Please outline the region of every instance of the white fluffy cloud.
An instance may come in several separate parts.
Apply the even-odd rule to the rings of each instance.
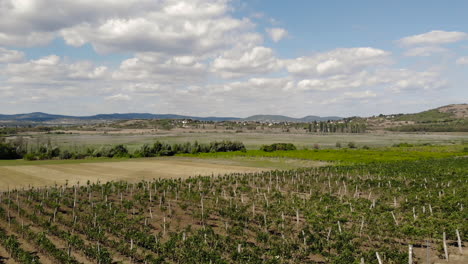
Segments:
[[[468,65],[468,56],[463,56],[465,57],[461,57],[456,60],[456,64],[461,65]]]
[[[113,79],[123,81],[134,82],[139,83],[144,82],[156,84],[183,84],[187,85],[204,79],[206,72],[206,65],[199,62],[199,58],[192,56],[170,56],[159,53],[137,53],[133,58],[125,60],[121,63],[119,69],[113,73]],[[142,86],[143,87],[150,87],[147,85]]]
[[[25,56],[23,52],[18,51],[14,50],[10,50],[0,47],[0,64],[3,63],[19,62],[23,60]]]
[[[241,81],[228,83],[220,86],[215,86],[211,89],[210,94],[229,94],[229,96],[240,98],[269,98],[273,97],[276,98],[284,91],[290,90],[294,85],[294,81],[287,78],[251,78],[246,81]]]
[[[250,49],[235,49],[227,51],[213,61],[211,67],[212,71],[224,78],[229,78],[240,77],[255,74],[262,74],[271,72],[280,69],[281,61],[276,58],[273,49],[260,46],[256,46]]]
[[[239,17],[231,0],[80,0],[0,0],[0,103],[1,109],[26,109],[56,112],[66,109],[70,113],[124,111],[168,112],[207,115],[232,115],[243,116],[261,112],[293,115],[320,114],[324,103],[378,101],[392,95],[434,91],[447,85],[437,70],[398,69],[394,64],[395,57],[388,51],[374,47],[339,48],[310,55],[280,59],[273,48],[267,46],[263,39],[264,32],[275,43],[288,36],[288,32],[272,23],[267,29],[259,28],[248,18]],[[39,58],[19,48],[46,45],[56,38],[63,38],[66,44],[76,47],[90,45],[100,53],[111,56],[115,53],[124,54],[127,58],[118,63],[106,61],[107,67],[91,61],[81,61],[46,53]],[[467,34],[463,32],[432,31],[427,33],[402,39],[398,42],[407,48],[406,56],[426,56],[447,50],[439,45],[467,39]],[[457,64],[466,64],[468,59],[462,57],[457,60]]]
[[[391,64],[390,54],[389,52],[379,49],[367,47],[361,47],[359,48],[342,48],[333,50],[328,52],[320,53],[310,57],[302,57],[292,60],[286,62],[288,71],[293,74],[310,76],[317,75],[326,75],[347,74],[361,70],[367,67],[372,67]]]
[[[130,101],[131,99],[132,98],[128,95],[119,93],[120,94],[117,94],[105,97],[105,100],[108,101]]]
[[[374,92],[369,90],[364,90],[366,91],[350,92],[345,92],[344,95],[345,97],[352,98],[360,99],[369,98],[373,98],[377,96],[378,95]]]
[[[460,41],[468,38],[468,33],[455,31],[447,31],[435,30],[423,34],[415,35],[406,37],[399,40],[399,43],[406,46],[419,45],[434,45],[452,43]]]
[[[96,80],[102,78],[104,78],[107,73],[107,68],[103,66],[96,67],[90,62],[84,61],[73,63],[68,63],[61,60],[61,58],[55,55],[50,55],[36,60],[32,60],[22,63],[10,63],[3,69],[8,83],[25,84],[41,84],[45,86],[53,84],[58,85],[73,82]]]
[[[404,69],[388,69],[384,71],[379,73],[381,81],[387,83],[389,90],[396,93],[400,93],[406,91],[418,91],[422,92],[425,91],[434,90],[446,87],[449,83],[441,77],[439,72],[433,71],[425,71],[421,72]]]
[[[288,35],[288,33],[285,29],[281,28],[269,28],[265,30],[267,31],[267,32],[270,37],[274,42],[278,42],[284,38]]]
[[[131,0],[127,1],[113,0],[94,1],[90,0],[75,1],[67,0],[1,0],[0,5],[0,45],[14,45],[25,46],[42,45],[51,41],[54,37],[62,36],[68,45],[79,46],[89,43],[98,51],[106,53],[123,51],[138,52],[164,52],[170,54],[205,54],[227,46],[236,41],[248,42],[261,40],[261,35],[252,31],[254,25],[247,19],[238,19],[229,15],[229,0]]]
[[[88,96],[92,98],[104,93],[106,93],[106,89],[111,89],[111,85],[108,86],[108,80],[109,76],[107,67],[101,66],[96,66],[92,63],[87,61],[72,62],[68,62],[55,55],[50,55],[39,59],[5,64],[0,67],[0,79],[4,78],[3,83],[6,87],[10,87],[6,93],[2,93],[0,100],[0,104],[7,105],[17,105],[22,109],[27,106],[33,107],[37,104],[47,107],[62,107],[66,108],[73,103],[78,104],[82,100]]]
[[[62,30],[62,35],[68,44],[75,46],[80,46],[86,43],[91,43],[97,51],[105,53],[118,51],[163,52],[174,54],[204,54],[227,46],[239,37],[247,42],[250,35],[243,36],[238,34],[239,31],[248,29],[250,25],[249,21],[235,19],[228,17],[224,17],[192,19],[175,19],[167,14],[150,14],[146,17],[140,17],[125,19],[110,19],[97,25],[89,24],[80,24],[76,26]]]
[[[150,4],[151,0],[136,0],[126,1],[106,0],[100,1],[84,0],[80,1],[62,0],[0,0],[0,45],[15,45],[24,46],[43,45],[49,42],[56,36],[60,30],[83,23],[94,23],[102,19],[134,13],[139,9],[146,9]]]
[[[366,70],[346,75],[343,74],[312,79],[304,79],[299,81],[295,87],[298,91],[307,92],[330,92],[330,91],[354,93],[354,91],[364,88],[370,89],[383,89],[389,92],[401,92],[407,90],[428,90],[440,88],[445,86],[446,82],[442,80],[437,72],[421,72],[404,69],[397,69],[383,68],[378,70],[370,71]]]
[[[425,57],[430,56],[434,54],[448,52],[448,49],[440,47],[434,46],[427,46],[423,47],[418,47],[412,48],[408,50],[404,53],[405,56],[416,57]]]

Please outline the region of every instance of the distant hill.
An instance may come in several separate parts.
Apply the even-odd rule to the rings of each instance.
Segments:
[[[339,120],[343,119],[342,117],[332,116],[327,117],[313,116],[312,115],[301,118],[294,118],[286,116],[278,115],[253,115],[242,120],[248,121],[267,122],[305,122],[322,121],[335,120]]]
[[[468,119],[468,104],[452,104],[428,110],[417,113],[407,114],[399,114],[395,116],[395,121],[411,121],[421,123],[440,122],[440,121],[456,119]]]
[[[376,130],[383,129],[392,131],[409,132],[468,132],[468,104],[452,104],[416,113],[379,116],[367,119],[368,126]]]
[[[434,122],[449,119],[461,119],[468,118],[468,104],[454,104],[445,106],[417,113],[411,114],[405,114],[397,116],[396,119],[398,121],[404,121],[427,122]]]
[[[34,113],[21,114],[9,115],[1,115],[0,113],[0,120],[17,121],[27,121],[38,122],[42,122],[60,119],[67,119],[72,117],[61,115],[55,115],[38,112],[34,112]]]
[[[8,115],[0,115],[0,121],[7,122],[23,123],[24,122],[41,123],[45,122],[50,123],[65,123],[70,124],[77,123],[125,120],[146,119],[188,119],[204,121],[243,121],[266,122],[307,122],[335,120],[340,120],[344,117],[332,116],[327,116],[323,117],[311,115],[300,118],[291,117],[280,115],[255,115],[244,118],[232,117],[202,117],[171,114],[130,113],[101,114],[89,116],[79,116],[57,115],[38,112],[31,113]],[[468,120],[468,104],[453,104],[429,110],[418,113],[386,115],[385,118],[380,117],[366,118],[370,126],[381,127],[401,126],[403,124],[421,124],[438,123],[456,120]]]
[[[238,120],[241,118],[229,117],[199,117],[179,115],[169,114],[160,114],[138,113],[129,113],[121,114],[117,113],[111,114],[101,114],[89,116],[78,116],[56,115],[39,112],[32,113],[23,114],[7,115],[0,115],[0,120],[7,121],[21,121],[38,122],[63,121],[100,121],[107,120],[111,121],[118,120],[149,119],[190,119],[206,121],[221,121]]]
[[[311,122],[316,121],[339,120],[343,118],[339,117],[330,117],[308,116],[301,118],[295,118],[278,115],[256,115],[245,118],[227,117],[203,117],[168,114],[133,113],[125,113],[121,114],[117,113],[111,114],[101,114],[89,116],[78,116],[56,115],[39,112],[31,113],[10,115],[0,115],[0,121],[31,122],[57,122],[68,123],[79,122],[106,121],[126,120],[143,119],[190,119],[204,121],[247,121],[270,122]]]

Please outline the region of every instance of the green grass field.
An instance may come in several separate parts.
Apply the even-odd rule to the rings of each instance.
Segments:
[[[274,157],[298,159],[324,161],[346,163],[362,163],[379,162],[396,161],[413,160],[433,158],[443,158],[457,156],[466,156],[468,153],[464,151],[464,145],[457,145],[455,146],[430,146],[408,147],[388,147],[372,149],[338,149],[306,150],[284,151],[266,152],[258,150],[249,150],[246,152],[209,153],[191,154],[185,154],[180,156],[188,156],[204,158],[217,158],[244,157]]]

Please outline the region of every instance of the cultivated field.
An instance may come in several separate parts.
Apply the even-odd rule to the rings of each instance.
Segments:
[[[307,135],[222,133],[211,135],[165,135],[161,140],[168,142],[200,141],[208,142],[214,139],[246,140],[250,150],[223,152],[187,152],[170,157],[138,158],[91,158],[59,160],[55,159],[34,161],[20,160],[0,160],[0,263],[81,263],[85,264],[136,263],[267,263],[271,264],[290,263],[378,264],[425,263],[464,264],[468,262],[467,250],[464,245],[468,238],[467,212],[468,144],[455,144],[464,141],[466,134],[439,134],[417,135],[410,134],[354,135]],[[138,146],[145,142],[152,143],[156,137],[140,138],[136,135],[52,135],[51,144],[73,147],[81,142],[91,146],[126,142]],[[260,145],[280,141],[296,143],[300,149],[267,152],[256,148]],[[388,146],[402,142],[418,143],[393,146]],[[342,142],[344,146],[335,148],[336,141]],[[319,147],[311,145],[313,140],[320,143]],[[426,145],[430,142],[444,145]],[[346,142],[356,142],[353,147]]]
[[[123,182],[61,186],[0,193],[0,253],[12,263],[257,263],[330,263],[343,264],[366,263],[408,263],[409,258],[415,263],[439,263],[458,264],[467,263],[468,257],[462,243],[467,240],[466,186],[468,159],[459,157],[446,159],[411,161],[266,172],[238,173],[216,177],[197,177],[183,180],[161,179],[133,183]]]
[[[255,172],[276,169],[288,169],[302,167],[310,167],[323,165],[327,163],[314,161],[271,158],[248,158],[214,159],[204,159],[176,157],[166,158],[122,159],[108,159],[53,161],[0,161],[0,190],[32,186],[36,187],[62,185],[68,182],[73,185],[77,182],[85,183],[89,181],[94,184],[98,181],[104,183],[110,181],[122,180],[133,182],[158,178],[186,178],[192,176],[220,175],[237,172]]]

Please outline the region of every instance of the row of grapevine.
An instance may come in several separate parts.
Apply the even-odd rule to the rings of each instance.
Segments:
[[[77,183],[71,185],[0,192],[0,217],[4,224],[23,234],[60,263],[78,263],[70,252],[84,256],[91,263],[110,263],[120,261],[126,263],[377,263],[405,263],[410,260],[414,262],[446,258],[461,253],[468,229],[465,223],[468,216],[466,211],[468,171],[468,158],[452,158],[440,160],[408,161],[292,170],[191,177],[187,179],[159,179],[137,182]],[[67,242],[61,248],[50,246],[44,233]],[[418,250],[407,250],[413,248],[424,249],[425,255]],[[25,220],[29,225],[20,225]],[[43,230],[38,233],[31,230]]]

